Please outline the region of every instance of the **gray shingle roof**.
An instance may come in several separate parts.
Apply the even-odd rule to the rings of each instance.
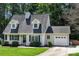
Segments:
[[[32,33],[33,32],[32,25],[33,24],[28,25],[26,24],[25,15],[14,15],[12,18],[12,20],[18,20],[19,22],[19,26],[18,33]],[[41,14],[43,15],[40,14],[38,15],[31,15],[31,23],[34,19],[38,19],[42,25],[42,32],[45,32],[46,28],[46,25],[48,18],[49,15],[47,14]],[[6,33],[10,33],[11,32],[11,28],[10,24],[8,24],[3,33],[3,34]]]
[[[26,20],[25,20],[20,24],[19,28],[18,33],[32,33],[32,25],[28,25],[26,24]]]
[[[18,31],[18,33],[32,33],[33,32],[32,25],[33,24],[27,25],[25,17],[25,15],[14,15],[11,20],[11,21],[14,20],[18,20],[19,24]],[[41,14],[37,15],[38,14],[35,15],[31,15],[31,24],[34,19],[35,19],[39,20],[42,25],[42,33],[45,33],[47,29],[46,27],[47,25],[49,15],[48,14],[44,14],[40,15]],[[70,33],[70,27],[68,26],[51,26],[53,31],[53,33]],[[9,23],[3,32],[3,34],[7,33],[11,33],[11,25]]]
[[[20,25],[21,23],[25,18],[24,15],[14,15],[11,20],[11,21],[14,20],[18,20]],[[10,33],[11,31],[11,26],[12,25],[8,24],[3,32],[3,34],[6,33]]]
[[[52,26],[53,32],[54,33],[70,33],[70,26]]]

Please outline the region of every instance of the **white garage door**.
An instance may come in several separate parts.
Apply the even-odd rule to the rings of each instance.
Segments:
[[[54,45],[65,46],[69,45],[69,38],[68,40],[67,36],[57,36],[59,37],[54,37]]]

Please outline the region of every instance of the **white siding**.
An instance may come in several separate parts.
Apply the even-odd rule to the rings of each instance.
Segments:
[[[45,36],[46,40],[46,44],[48,44],[48,42],[51,42],[53,46],[54,43],[53,34],[46,34]],[[50,39],[47,39],[47,35],[50,35]]]
[[[45,34],[42,34],[40,37],[41,45],[44,46],[45,44]]]

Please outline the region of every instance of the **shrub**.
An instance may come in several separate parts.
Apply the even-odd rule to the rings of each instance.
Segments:
[[[19,44],[17,41],[13,41],[11,45],[12,47],[16,47],[20,45]]]
[[[73,34],[75,35],[70,35],[70,39],[77,40],[79,40],[79,34]]]
[[[0,41],[0,46],[1,44],[1,39]]]
[[[52,43],[50,42],[48,42],[48,47],[52,47]]]
[[[41,45],[41,43],[39,42],[32,42],[31,41],[30,46],[35,47],[40,47]]]
[[[44,44],[44,47],[48,47],[47,43],[45,46]]]
[[[2,44],[2,46],[9,46],[9,42],[8,41],[4,41]]]

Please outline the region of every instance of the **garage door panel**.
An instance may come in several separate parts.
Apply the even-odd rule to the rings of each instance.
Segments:
[[[66,38],[58,38],[54,37],[54,45],[60,45],[65,46],[63,45],[68,45],[68,39]]]

